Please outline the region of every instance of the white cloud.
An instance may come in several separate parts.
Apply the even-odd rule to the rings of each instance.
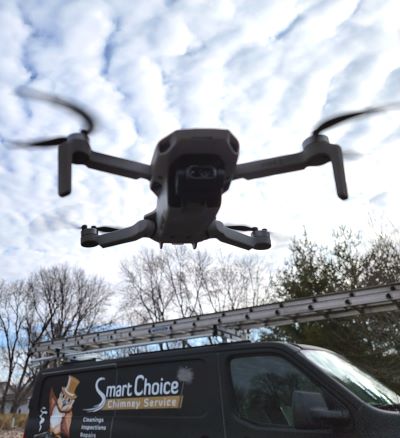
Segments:
[[[28,138],[65,135],[80,129],[80,119],[70,113],[43,103],[25,101],[13,95],[15,87],[28,83],[36,88],[56,93],[80,103],[93,113],[99,125],[91,137],[92,148],[99,152],[149,163],[158,140],[176,129],[195,127],[229,128],[241,144],[240,162],[301,151],[302,142],[320,120],[335,113],[400,99],[398,46],[400,37],[395,0],[286,1],[211,0],[175,1],[82,0],[76,1],[9,0],[0,5],[0,44],[3,61],[0,73],[0,133],[1,137]],[[86,249],[79,246],[79,231],[62,227],[64,222],[116,225],[131,225],[153,209],[157,200],[149,190],[148,183],[105,174],[78,166],[73,168],[73,192],[68,199],[57,197],[57,155],[55,150],[9,150],[0,142],[1,272],[5,278],[19,278],[40,266],[67,261],[114,280],[118,278],[119,261],[144,245],[157,246],[148,240],[106,249]],[[219,218],[228,222],[264,226],[279,234],[299,235],[305,226],[317,239],[329,239],[332,228],[343,223],[371,231],[369,216],[374,216],[389,224],[399,216],[396,199],[398,150],[398,113],[347,123],[328,132],[332,141],[366,154],[361,160],[346,164],[350,200],[344,203],[336,198],[331,165],[256,181],[234,181],[229,192],[224,195]],[[241,253],[238,249],[211,241],[200,244],[199,248],[214,248]],[[272,263],[282,255],[273,249],[263,255]]]

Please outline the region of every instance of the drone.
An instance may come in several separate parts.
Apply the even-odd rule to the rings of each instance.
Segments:
[[[79,164],[97,170],[135,179],[144,178],[150,182],[150,189],[157,197],[156,209],[128,228],[81,226],[81,246],[86,247],[108,247],[134,241],[146,237],[158,242],[161,248],[164,243],[179,244],[192,244],[194,249],[199,242],[212,238],[245,249],[265,250],[271,247],[270,232],[266,229],[236,225],[225,225],[215,218],[221,205],[222,194],[228,190],[232,181],[242,178],[250,180],[304,169],[310,166],[318,166],[331,162],[338,197],[343,200],[348,198],[342,151],[339,145],[331,144],[322,131],[348,119],[385,110],[388,107],[376,107],[340,115],[321,123],[303,143],[301,152],[241,164],[237,164],[239,153],[239,142],[229,130],[219,129],[184,129],[175,131],[158,142],[150,165],[99,153],[91,149],[89,135],[94,127],[93,118],[80,106],[56,96],[25,87],[17,91],[21,97],[45,101],[68,108],[81,117],[86,124],[83,129],[66,137],[13,142],[23,146],[58,146],[58,195],[64,197],[71,193],[72,164]]]

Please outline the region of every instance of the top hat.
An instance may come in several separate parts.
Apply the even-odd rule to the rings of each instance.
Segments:
[[[76,389],[80,382],[77,378],[70,375],[68,377],[68,381],[66,386],[61,388],[62,392],[68,397],[72,399],[76,399],[78,397],[75,393]]]

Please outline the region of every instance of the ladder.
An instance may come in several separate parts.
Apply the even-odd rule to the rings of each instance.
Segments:
[[[136,347],[177,340],[215,336],[222,336],[239,337],[250,329],[255,328],[284,326],[290,324],[349,317],[357,315],[391,311],[400,309],[400,283],[390,285],[360,289],[347,292],[338,292],[268,304],[171,320],[163,322],[142,324],[135,326],[114,329],[51,340],[42,342],[33,347],[32,351],[34,358],[31,362],[37,362],[73,358],[90,353],[97,353],[124,348]]]

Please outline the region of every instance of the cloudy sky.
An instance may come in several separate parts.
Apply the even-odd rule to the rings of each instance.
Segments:
[[[241,148],[239,163],[299,152],[303,141],[319,121],[336,114],[400,100],[400,25],[396,0],[81,0],[0,0],[0,99],[2,106],[0,113],[0,277],[11,280],[23,278],[40,267],[67,262],[112,281],[119,281],[119,261],[133,255],[144,246],[157,249],[159,244],[148,239],[106,249],[80,247],[80,233],[68,223],[129,226],[154,209],[157,200],[145,181],[131,180],[77,166],[73,168],[73,190],[70,196],[60,199],[57,194],[57,152],[55,148],[21,150],[7,148],[4,138],[27,139],[65,135],[78,131],[81,127],[79,118],[64,110],[15,96],[15,88],[26,85],[82,103],[97,119],[97,128],[91,136],[91,148],[98,152],[149,163],[158,140],[179,128],[227,128],[238,138]],[[301,234],[304,228],[319,242],[328,243],[333,229],[345,224],[370,236],[382,230],[396,232],[399,225],[399,113],[394,111],[345,124],[326,132],[332,142],[340,144],[345,152],[358,153],[360,158],[345,163],[350,200],[342,201],[336,196],[331,164],[253,181],[237,180],[224,196],[218,220],[267,228],[279,235],[290,237]],[[276,264],[288,254],[287,245],[275,239],[273,248],[261,254],[269,263]],[[200,249],[240,254],[245,251],[209,240],[198,245]]]

